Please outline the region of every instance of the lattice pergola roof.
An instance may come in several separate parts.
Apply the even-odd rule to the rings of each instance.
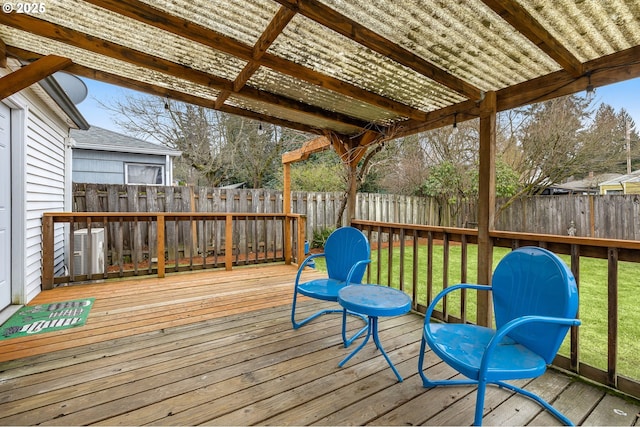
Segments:
[[[29,62],[50,54],[72,60],[60,67],[74,74],[317,134],[331,132],[347,136],[359,134],[365,129],[384,132],[392,126],[397,134],[409,134],[479,116],[478,105],[487,92],[496,91],[498,110],[506,109],[640,76],[640,0],[406,0],[49,0],[30,13],[0,13],[0,39],[5,43],[6,54]]]

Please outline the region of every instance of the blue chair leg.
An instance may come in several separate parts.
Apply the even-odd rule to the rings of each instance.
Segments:
[[[473,385],[478,384],[476,380],[467,379],[455,380],[432,380],[427,377],[424,371],[424,362],[426,350],[426,340],[423,335],[421,342],[420,352],[419,356],[418,365],[418,371],[423,383],[424,388],[430,388],[438,386],[468,385]]]
[[[348,347],[351,343],[361,335],[368,330],[368,321],[367,316],[357,313],[345,310],[346,309],[327,309],[321,310],[300,321],[296,321],[295,314],[297,299],[297,292],[294,290],[291,314],[291,321],[294,330],[299,328],[318,317],[324,314],[333,313],[343,313],[342,332],[342,336],[344,347]],[[346,316],[347,314],[359,317],[366,325],[351,337],[347,339],[346,332]]]
[[[476,426],[481,426],[482,424],[484,408],[484,402],[485,398],[486,386],[487,385],[486,380],[482,379],[478,381],[478,384],[476,402],[474,424]]]
[[[548,402],[536,394],[529,391],[505,382],[500,381],[495,384],[501,387],[506,388],[530,398],[538,403],[550,412],[559,420],[565,425],[570,426],[574,426],[573,422]]]

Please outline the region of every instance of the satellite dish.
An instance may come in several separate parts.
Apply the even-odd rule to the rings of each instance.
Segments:
[[[76,105],[82,102],[88,96],[88,89],[84,82],[76,76],[66,72],[60,71],[53,74],[53,76],[70,100]]]

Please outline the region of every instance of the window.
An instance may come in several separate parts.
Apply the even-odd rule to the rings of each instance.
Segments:
[[[138,164],[130,164],[125,164],[125,184],[136,184],[165,185],[164,180],[164,165]]]

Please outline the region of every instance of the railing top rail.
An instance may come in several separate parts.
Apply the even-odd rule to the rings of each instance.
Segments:
[[[229,212],[45,212],[42,217],[51,217],[57,222],[68,222],[77,219],[98,219],[98,221],[105,219],[110,220],[123,218],[128,219],[144,218],[146,220],[153,220],[160,217],[169,218],[192,219],[223,219],[229,216],[234,217],[263,217],[267,218],[280,217],[297,218],[305,216],[300,214],[270,213],[236,212],[231,213]]]
[[[489,232],[490,237],[495,238],[500,238],[516,240],[539,241],[553,243],[572,244],[584,246],[590,246],[606,248],[620,248],[634,250],[640,250],[640,241],[630,240],[597,238],[587,237],[563,236],[548,234],[538,234],[518,232],[509,232],[493,230]]]
[[[456,234],[460,235],[477,236],[479,230],[459,227],[451,227],[435,226],[399,223],[362,220],[353,220],[351,224],[356,225],[387,228],[401,228],[407,230],[413,230],[429,232]]]
[[[491,230],[488,235],[492,238],[542,242],[586,246],[605,248],[617,248],[633,250],[640,250],[640,241],[634,240],[612,239],[586,237],[568,236],[563,236],[550,234],[530,233],[503,231]],[[456,235],[460,235],[477,236],[479,232],[475,229],[420,225],[382,222],[363,220],[353,220],[351,224],[363,226],[390,228],[401,228],[407,230],[429,231],[439,233],[446,233]]]

